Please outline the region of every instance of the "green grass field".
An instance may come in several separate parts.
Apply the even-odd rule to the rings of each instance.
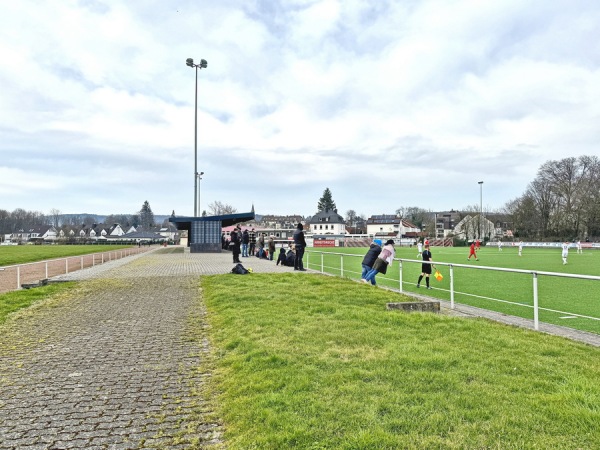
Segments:
[[[479,319],[466,319],[432,314],[385,311],[386,302],[407,301],[406,296],[345,279],[288,272],[284,274],[223,275],[202,277],[201,284],[210,327],[206,329],[215,354],[205,362],[211,366],[209,398],[216,416],[224,421],[225,442],[230,449],[600,449],[600,349],[564,339]]]
[[[495,247],[485,247],[478,253],[479,261],[467,261],[468,249],[464,247],[435,247],[431,249],[434,262],[440,262],[465,265],[472,267],[489,267],[600,276],[600,251],[590,250],[578,255],[573,248],[570,252],[567,265],[562,264],[560,249],[525,248],[520,258],[516,248],[505,246],[501,252]],[[459,267],[454,267],[454,280],[455,302],[526,318],[533,319],[533,278],[531,274],[512,273]],[[600,280],[587,280],[538,275],[538,293],[540,312],[539,321],[560,325],[600,334]],[[309,250],[308,255],[309,268],[320,270],[322,250],[324,272],[341,275],[341,262],[343,258],[343,276],[355,279],[360,279],[362,257],[367,252],[367,248],[329,248]],[[432,290],[421,289],[417,290],[416,285],[421,269],[421,263],[404,261],[402,265],[402,287],[404,291],[424,294],[444,300],[450,301],[450,268],[439,263],[437,267],[445,278],[440,282],[431,277]],[[396,261],[386,275],[377,275],[377,282],[382,286],[399,289],[399,266]],[[417,248],[398,247],[396,258],[417,260]],[[341,257],[329,253],[342,253],[358,255]]]
[[[120,249],[133,247],[130,245],[24,245],[20,246],[0,246],[0,267],[11,265],[22,264],[50,259],[60,258],[74,256],[79,256],[92,253],[96,253],[108,251],[115,251]]]

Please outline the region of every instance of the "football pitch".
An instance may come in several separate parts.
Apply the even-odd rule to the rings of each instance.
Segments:
[[[454,302],[533,320],[534,286],[533,275],[529,273],[518,273],[484,269],[485,267],[565,274],[600,276],[600,250],[586,250],[578,255],[575,248],[570,250],[567,265],[562,264],[561,249],[524,247],[522,257],[518,257],[518,248],[506,246],[500,252],[496,246],[483,247],[478,253],[479,261],[467,260],[469,250],[465,247],[431,247],[434,264],[438,262],[437,268],[444,277],[440,282],[432,276],[430,280],[432,290],[425,290],[425,279],[421,283],[421,288],[417,289],[416,284],[421,271],[421,262],[417,259],[417,248],[396,247],[396,258],[402,259],[402,290],[407,293],[419,293],[450,302],[450,267],[441,263],[453,264]],[[538,274],[537,278],[539,314],[540,321],[600,334],[600,281]],[[307,250],[308,267],[328,273],[359,280],[361,276],[361,262],[368,249],[351,247],[313,249]],[[400,285],[399,262],[395,261],[385,275],[377,274],[377,283],[381,286],[398,289]]]

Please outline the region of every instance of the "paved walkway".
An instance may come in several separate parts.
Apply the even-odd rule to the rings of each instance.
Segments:
[[[201,371],[208,344],[196,332],[204,326],[204,307],[198,296],[198,276],[204,274],[223,274],[232,270],[231,254],[190,254],[177,247],[167,247],[58,277],[62,280],[82,280],[79,284],[63,298],[34,307],[3,326],[0,331],[0,449],[77,449],[200,448],[220,443],[221,431],[195,389],[211,374]],[[452,314],[479,316],[527,327],[527,321],[460,305]],[[562,335],[594,345],[600,345],[600,336],[543,325],[543,331]],[[270,261],[247,258],[242,262],[256,272],[291,272],[292,268],[277,266]]]
[[[198,275],[227,273],[232,269],[231,254],[199,254],[169,253],[177,248],[170,247],[127,258],[58,277],[62,280],[83,280],[67,298],[42,305],[22,314],[3,327],[0,333],[0,449],[90,449],[179,448],[203,447],[220,441],[220,428],[210,418],[195,389],[209,375],[201,371],[203,356],[207,350],[207,342],[198,342],[197,333],[190,332],[190,327],[203,327],[203,303],[198,298]],[[256,272],[291,271],[286,267],[276,266],[274,262],[249,258],[243,261]]]

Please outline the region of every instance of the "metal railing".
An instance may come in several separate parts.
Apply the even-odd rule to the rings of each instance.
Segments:
[[[511,301],[486,297],[487,300],[523,307],[533,308],[533,318],[535,330],[539,330],[539,310],[562,314],[566,314],[580,318],[600,321],[600,317],[592,316],[548,308],[539,307],[539,298],[538,277],[543,276],[600,281],[600,276],[572,274],[542,271],[502,268],[485,266],[450,263],[436,261],[431,263],[436,266],[446,266],[449,271],[449,283],[450,305],[451,309],[455,309],[455,297],[456,291],[454,287],[455,277],[454,268],[463,268],[477,270],[514,273],[530,275],[532,279],[533,297],[533,306]],[[362,273],[344,267],[344,258],[361,258],[365,255],[358,255],[334,252],[306,251],[307,260],[306,267],[325,273],[334,274],[339,273],[341,277],[356,278],[348,275],[358,274],[358,279]],[[423,264],[424,261],[408,259],[394,258],[394,261],[398,263],[398,292],[404,293],[403,264]],[[340,258],[339,267],[325,266],[325,256],[336,256]],[[396,280],[380,274],[383,279],[395,283]],[[318,262],[314,262],[314,256],[317,256]]]
[[[33,284],[56,276],[63,275],[79,270],[92,267],[112,261],[145,252],[154,247],[134,247],[88,254],[79,256],[73,256],[28,263],[19,264],[0,267],[0,293],[3,293],[20,289],[23,284]]]

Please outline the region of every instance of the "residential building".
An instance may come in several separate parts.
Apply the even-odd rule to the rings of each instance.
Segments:
[[[314,235],[347,235],[345,219],[337,213],[337,209],[332,210],[326,209],[319,212],[306,220],[306,226],[305,231]]]

